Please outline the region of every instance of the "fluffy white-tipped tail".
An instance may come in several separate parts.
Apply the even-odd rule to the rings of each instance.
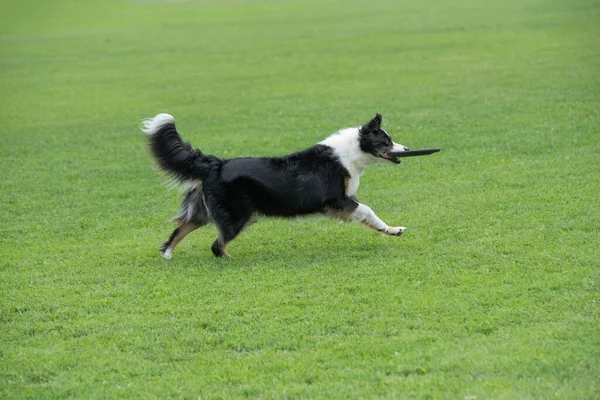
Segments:
[[[170,114],[161,113],[152,118],[143,120],[141,124],[140,128],[146,135],[151,153],[161,169],[181,183],[202,181],[208,176],[209,170],[221,161],[213,156],[206,156],[198,149],[193,149],[189,143],[183,141],[176,129],[174,119]]]
[[[148,118],[143,120],[140,127],[141,131],[147,135],[153,135],[160,131],[161,127],[162,127],[168,124],[174,124],[174,118],[169,114],[165,113],[161,113],[152,118]]]

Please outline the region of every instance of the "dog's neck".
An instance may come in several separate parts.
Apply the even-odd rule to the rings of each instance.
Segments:
[[[348,171],[352,177],[358,178],[363,174],[367,167],[378,161],[371,155],[362,151],[359,142],[359,128],[347,128],[335,133],[319,143],[332,148],[336,156]]]

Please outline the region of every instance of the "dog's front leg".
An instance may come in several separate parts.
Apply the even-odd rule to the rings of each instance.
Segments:
[[[392,236],[398,236],[402,234],[406,229],[405,227],[391,227],[389,226],[379,218],[377,216],[370,207],[359,203],[355,210],[350,214],[350,219],[365,224],[371,228]]]

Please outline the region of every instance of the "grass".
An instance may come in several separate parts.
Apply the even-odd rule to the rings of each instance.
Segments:
[[[594,0],[543,0],[315,1],[8,1],[0,3],[0,204],[0,398],[453,398],[457,399],[528,398],[592,399],[600,397],[599,233],[600,5]],[[326,219],[262,220],[228,246],[232,259],[215,259],[208,248],[217,233],[211,228],[196,232],[179,246],[171,262],[161,260],[156,247],[169,236],[179,197],[160,183],[137,127],[139,120],[162,111],[173,114],[186,139],[206,151],[223,157],[284,154],[313,144],[339,128],[362,123],[379,111],[395,140],[412,148],[442,147],[440,154],[404,161],[401,166],[376,166],[365,173],[357,196],[388,223],[409,227],[403,238],[392,238]]]

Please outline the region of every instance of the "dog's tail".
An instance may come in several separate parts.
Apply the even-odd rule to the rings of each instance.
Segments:
[[[203,180],[207,177],[210,167],[211,162],[219,160],[212,156],[206,156],[198,149],[193,149],[189,143],[183,141],[176,129],[174,119],[170,114],[161,113],[152,118],[146,119],[142,121],[140,129],[145,133],[148,139],[150,150],[159,167],[176,180],[182,183]]]

